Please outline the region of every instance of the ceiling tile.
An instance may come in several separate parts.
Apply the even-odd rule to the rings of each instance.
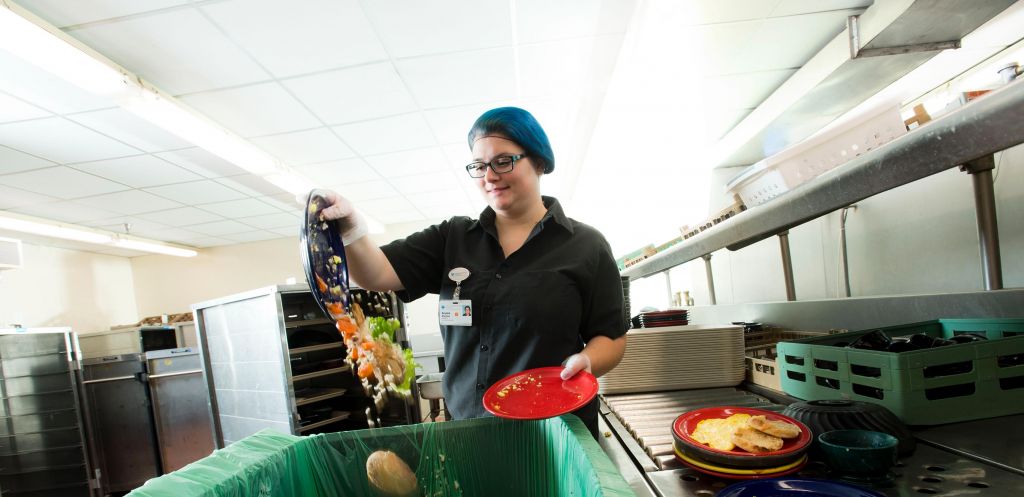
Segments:
[[[789,16],[815,12],[821,12],[845,9],[865,8],[871,6],[874,0],[781,0],[777,6],[771,11],[771,17]]]
[[[231,201],[206,204],[202,205],[201,209],[229,218],[236,218],[246,216],[251,216],[276,213],[280,212],[278,209],[257,199],[250,198]]]
[[[707,101],[716,103],[717,110],[726,109],[747,109],[757,107],[796,71],[795,69],[779,69],[759,72],[750,72],[707,78],[701,82],[701,93]]]
[[[238,175],[246,172],[245,170],[201,148],[196,147],[192,148],[153,154],[207,178],[215,178]]]
[[[298,228],[292,227],[283,227],[279,228],[274,228],[266,230],[276,233],[285,237],[294,237],[298,238]]]
[[[174,227],[186,226],[223,220],[222,216],[193,207],[178,208],[141,214],[137,217],[151,221]]]
[[[449,169],[446,159],[440,148],[436,147],[372,156],[366,158],[367,162],[384,178],[400,177],[414,174],[438,171],[443,171]]]
[[[347,183],[340,185],[331,185],[329,188],[336,190],[350,200],[358,203],[356,207],[362,207],[361,202],[368,200],[389,197],[395,197],[400,194],[385,180],[372,181],[357,183]]]
[[[426,110],[423,113],[440,144],[459,144],[466,147],[468,132],[477,119],[486,111],[504,105],[496,102]]]
[[[14,212],[51,220],[69,223],[80,223],[84,221],[107,218],[116,215],[116,213],[92,207],[75,202],[66,201],[58,202],[37,204],[13,209]]]
[[[169,242],[181,242],[184,240],[192,240],[203,237],[202,234],[187,229],[177,228],[166,228],[161,230],[147,231],[146,237]]]
[[[752,38],[761,28],[763,21],[734,22],[701,26],[691,29],[689,34],[695,51],[695,64],[705,76],[743,72],[748,72],[748,69],[735,63],[750,47]]]
[[[104,194],[129,189],[124,185],[120,184],[72,169],[68,167],[61,166],[6,175],[1,177],[4,184],[25,190],[65,199],[69,199]]]
[[[269,182],[262,177],[252,174],[243,174],[241,175],[215,179],[216,182],[249,196],[257,197],[280,194],[285,192],[281,188]]]
[[[158,211],[180,207],[180,203],[139,190],[126,191],[79,199],[76,201],[86,205],[108,210],[112,212],[131,215],[141,213]]]
[[[351,149],[342,142],[336,135],[326,128],[319,128],[310,130],[250,139],[254,144],[282,161],[287,165],[294,166],[349,158],[354,155]]]
[[[380,222],[386,224],[394,224],[408,222],[419,221],[425,219],[423,215],[417,210],[409,210],[405,211],[387,212],[374,214],[374,217]]]
[[[414,206],[402,196],[389,197],[360,201],[356,206],[374,217],[380,214],[415,210]]]
[[[318,120],[278,83],[272,82],[223,90],[202,92],[180,97],[184,103],[236,133],[244,137],[274,134],[315,127],[321,125]]]
[[[612,33],[625,33],[639,0],[606,0],[597,2],[590,0],[562,0],[555,2],[547,0],[516,0],[518,43],[529,43]]]
[[[362,159],[357,158],[338,161],[334,161],[295,167],[294,169],[300,173],[316,185],[333,185],[383,179],[380,175]]]
[[[662,4],[673,12],[661,12],[656,15],[663,17],[670,16],[682,25],[696,25],[729,23],[754,19],[761,19],[770,15],[774,7],[778,4],[780,0],[732,0],[725,2],[718,0],[690,0],[682,2],[669,2]]]
[[[355,151],[365,156],[431,146],[436,144],[431,130],[419,112],[398,116],[338,126],[332,127]]]
[[[114,103],[108,99],[95,96],[73,84],[49,73],[4,50],[0,50],[0,65],[3,69],[0,73],[0,89],[9,94],[48,111],[61,114],[113,107]]]
[[[60,163],[71,163],[120,157],[140,154],[140,150],[130,147],[66,119],[57,117],[4,124],[0,124],[0,144],[40,157]]]
[[[196,205],[245,198],[244,194],[220,184],[211,180],[200,181],[148,188],[145,191],[189,205]]]
[[[749,108],[747,109],[723,109],[705,116],[705,126],[703,126],[706,140],[717,140],[726,134],[754,109]]]
[[[465,166],[469,164],[473,160],[471,150],[468,148],[467,143],[459,143],[445,145],[441,147],[450,169],[465,174]]]
[[[284,193],[282,194],[260,197],[261,200],[277,207],[285,212],[291,212],[303,215],[306,202],[304,198],[300,198],[293,194],[289,193]]]
[[[189,0],[90,0],[87,6],[64,0],[22,0],[19,4],[56,26],[61,27],[126,16],[144,12],[168,8],[189,3]]]
[[[429,2],[398,2],[379,1],[362,3],[367,15],[388,51],[395,58],[411,57],[421,55],[511,45],[513,40],[511,25],[511,14],[508,2],[504,0],[481,0],[470,2],[454,0],[441,0]]]
[[[182,240],[178,243],[196,248],[205,248],[236,244],[237,242],[223,238],[208,236],[204,237]]]
[[[224,238],[242,243],[260,241],[272,239],[282,238],[283,236],[277,233],[260,230],[258,231],[253,231],[241,233],[227,234],[223,235]]]
[[[189,229],[206,235],[215,236],[222,236],[227,234],[231,234],[252,231],[252,227],[236,221],[228,220],[208,223],[189,226]]]
[[[143,236],[149,236],[149,233],[170,229],[168,226],[136,217],[127,215],[102,218],[96,218],[90,221],[81,224],[115,233],[126,233],[124,225],[129,224],[127,233]]]
[[[455,204],[466,204],[467,200],[464,191],[460,188],[450,188],[446,189],[419,193],[406,194],[405,197],[417,207],[421,209],[426,207],[437,206],[449,206]]]
[[[0,209],[8,209],[56,201],[56,198],[41,194],[26,191],[6,186],[0,184]]]
[[[376,63],[286,80],[281,82],[288,88],[322,120],[328,124],[340,124],[404,113],[416,110],[416,104],[392,65],[388,63]]]
[[[0,123],[27,120],[51,116],[52,113],[18,99],[5,93],[0,92]]]
[[[619,56],[619,50],[622,44],[622,35],[604,35],[604,36],[540,43],[520,47],[520,95],[525,98],[558,94],[568,94],[579,96],[587,92],[602,93],[607,87]]]
[[[177,95],[268,80],[269,75],[195,9],[176,9],[152,15],[129,18],[113,22],[96,24],[66,31],[72,36],[172,95]]]
[[[67,117],[76,122],[110,137],[147,152],[154,152],[192,147],[191,143],[185,141],[145,120],[140,118],[121,108],[115,108],[76,114]]]
[[[401,194],[409,194],[449,189],[453,187],[457,187],[456,181],[458,181],[451,172],[443,171],[444,172],[422,174],[392,178],[390,182]],[[463,181],[469,182],[471,178],[467,177]]]
[[[0,175],[10,173],[51,167],[57,164],[7,147],[0,146]]]
[[[282,77],[381,60],[386,60],[388,56],[364,14],[358,2],[354,0],[305,0],[301,2],[283,2],[272,0],[233,0],[203,5],[202,9],[237,42],[275,76]]]
[[[292,213],[283,213],[279,212],[277,213],[248,217],[241,217],[235,220],[256,228],[263,229],[267,229],[288,227],[292,228],[297,232],[302,221],[299,215]]]
[[[92,162],[81,163],[70,166],[75,169],[127,185],[134,188],[138,188],[191,181],[202,180],[201,176],[152,155],[141,155],[130,157]]]
[[[396,61],[398,72],[408,85],[417,102],[424,108],[447,107],[512,98],[515,94],[515,66],[512,48],[502,48],[470,52],[464,52]]]

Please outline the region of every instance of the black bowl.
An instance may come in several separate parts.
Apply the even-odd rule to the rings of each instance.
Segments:
[[[869,430],[890,434],[899,440],[898,451],[899,455],[908,455],[914,452],[916,442],[912,433],[897,416],[883,406],[865,402],[842,400],[817,400],[790,404],[782,413],[802,422],[812,430],[815,440],[813,445],[817,445],[817,437],[823,433],[836,430],[851,429]]]

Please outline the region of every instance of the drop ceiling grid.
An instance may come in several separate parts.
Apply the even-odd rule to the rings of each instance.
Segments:
[[[310,1],[297,6],[268,0],[183,2],[178,0],[153,1],[149,13],[134,2],[110,0],[98,7],[54,0],[21,0],[22,4],[138,73],[241,134],[318,183],[336,187],[366,185],[367,202],[391,219],[436,218],[440,208],[463,206],[471,216],[483,205],[475,186],[464,174],[466,128],[481,111],[499,105],[535,103],[581,90],[578,80],[605,86],[615,66],[616,55],[636,2],[630,0],[549,2],[542,0],[463,2],[449,0],[416,6],[385,1]],[[67,167],[116,184],[181,204],[172,208],[121,216],[141,220],[188,207],[218,218],[176,227],[149,220],[180,240],[190,226],[205,225],[194,243],[230,244],[229,236],[256,239],[262,230],[282,237],[289,227],[278,225],[294,203],[279,190],[257,188],[250,178],[241,183],[242,170],[212,161],[167,133],[125,130],[128,118],[47,74],[36,75],[34,84],[10,82],[0,73],[0,96],[17,103],[8,112],[31,120],[62,118],[96,132],[109,147],[153,164],[164,164],[169,183],[150,185],[112,173],[104,177],[102,162],[130,159],[91,156],[92,162],[30,162],[6,169],[0,163],[0,186],[14,193],[3,209],[79,200],[58,198],[5,183],[5,178],[42,167]],[[783,32],[795,22],[786,18],[812,13],[865,7],[871,0],[749,0],[742,6],[724,7],[716,0],[688,2],[690,24],[713,30],[758,25],[748,39],[756,39],[766,22],[778,22]],[[341,130],[413,120],[410,139],[347,140]],[[190,200],[181,194],[161,195],[161,187],[198,182],[197,177],[228,189],[228,198]],[[261,85],[272,89],[279,115],[292,115],[293,120],[251,119],[231,122],[235,113],[260,106],[268,93],[253,92]],[[757,103],[779,80],[762,75],[735,83],[744,106]],[[575,137],[573,114],[559,107],[535,112],[560,117],[549,129],[552,136]],[[557,69],[565,70],[556,89],[525,85],[528,95],[518,95],[510,82],[523,77],[530,82]],[[581,64],[575,73],[553,64],[552,52],[594,57],[593,65]],[[150,33],[182,30],[189,25],[200,34],[163,46]],[[232,221],[253,229],[247,232],[216,232],[209,223]],[[411,163],[398,160],[408,151],[431,151],[439,157]],[[277,23],[281,11],[293,16],[280,32],[263,37],[256,35]],[[520,73],[505,80],[488,74],[506,67],[520,67]],[[436,74],[460,74],[455,81],[472,81],[460,90]],[[328,49],[340,43],[362,47],[345,53]],[[268,205],[256,214],[232,206]],[[379,89],[385,92],[383,97],[352,93]],[[70,89],[68,98],[54,98],[55,89]],[[328,20],[342,18],[349,29],[342,30]],[[333,172],[335,167],[352,174],[353,182]],[[277,51],[275,45],[294,43],[293,50]],[[521,59],[516,63],[512,41],[517,40]],[[196,66],[197,45],[207,59]],[[401,208],[385,207],[382,198],[396,201]],[[837,20],[845,11],[817,17]],[[443,195],[457,195],[449,203],[438,202]],[[295,35],[308,36],[309,41],[298,45]],[[735,116],[717,125],[729,129]],[[572,12],[571,22],[555,22]],[[348,102],[333,110],[330,101]],[[516,5],[514,26],[509,5]],[[0,65],[11,57],[0,52]],[[299,53],[294,46],[314,48]],[[362,151],[351,143],[362,140]],[[582,150],[567,155],[582,158]]]

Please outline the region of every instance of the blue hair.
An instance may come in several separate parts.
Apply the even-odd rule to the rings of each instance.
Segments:
[[[545,132],[533,115],[523,109],[515,107],[501,107],[487,111],[476,120],[468,134],[468,143],[471,150],[475,141],[482,137],[489,135],[500,135],[514,142],[523,148],[532,162],[540,166],[545,174],[550,173],[554,170],[555,163],[552,149],[548,138]]]

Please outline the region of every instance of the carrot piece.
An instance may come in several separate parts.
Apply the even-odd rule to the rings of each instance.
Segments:
[[[367,362],[359,366],[357,374],[360,378],[364,379],[368,377],[373,374],[373,365]]]

